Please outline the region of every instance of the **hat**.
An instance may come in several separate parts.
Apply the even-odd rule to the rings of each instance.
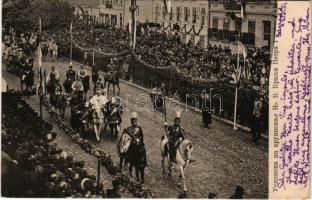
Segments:
[[[72,66],[72,62],[71,63],[70,61],[69,66]]]
[[[137,112],[132,112],[131,117],[131,119],[137,119]]]

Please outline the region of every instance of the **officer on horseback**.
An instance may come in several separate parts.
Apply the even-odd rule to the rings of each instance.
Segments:
[[[78,77],[81,77],[82,79],[86,77],[88,75],[86,69],[84,69],[84,66],[81,66],[81,68],[78,73]]]
[[[111,129],[112,134],[117,140],[119,128],[122,121],[122,116],[121,118],[123,111],[123,107],[117,103],[116,97],[112,97],[111,101],[109,103],[108,102],[106,107],[107,112],[106,117],[108,119],[108,123]]]
[[[170,159],[172,159],[175,157],[175,153],[178,146],[180,142],[187,138],[186,135],[186,134],[183,128],[182,129],[180,125],[181,119],[181,113],[182,112],[178,111],[176,112],[176,116],[174,120],[174,124],[171,125],[167,125],[165,122],[165,127],[169,143],[169,149]]]
[[[72,68],[72,62],[70,62],[69,68],[67,72],[66,73],[66,78],[71,80],[75,80],[76,74],[76,73]]]
[[[104,95],[104,84],[102,82],[101,78],[98,78],[94,85],[94,93],[95,95],[97,91],[100,91],[101,94]]]
[[[137,113],[135,112],[134,111],[131,115],[131,126],[127,127],[129,128],[124,129],[124,133],[125,131],[132,139],[132,145],[133,143],[135,144],[144,146],[144,140],[142,128],[139,125],[138,127],[137,117]]]
[[[51,69],[48,74],[47,78],[47,82],[49,82],[51,80],[58,80],[59,78],[59,74],[57,70],[56,71],[55,66],[52,66]]]

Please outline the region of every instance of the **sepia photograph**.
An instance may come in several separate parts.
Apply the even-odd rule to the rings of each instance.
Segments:
[[[291,25],[288,21],[283,24],[283,18],[291,7],[274,0],[2,0],[1,133],[1,197],[13,198],[127,198],[254,199],[269,199],[269,128],[269,99],[271,66],[280,49],[275,51],[276,36],[281,36],[285,27]],[[284,182],[292,182],[285,174],[284,179],[276,180],[276,187],[284,188]],[[311,25],[307,10],[306,20],[301,18],[300,25]],[[294,34],[301,32],[293,21]],[[285,80],[278,76],[276,83]]]

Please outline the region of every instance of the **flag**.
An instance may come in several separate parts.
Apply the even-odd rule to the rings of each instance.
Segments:
[[[242,53],[245,61],[245,58],[246,60],[247,54],[246,49],[243,44],[239,41],[238,42],[238,54]]]

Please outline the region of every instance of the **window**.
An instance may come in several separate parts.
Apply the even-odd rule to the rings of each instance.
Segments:
[[[122,13],[120,13],[120,27],[123,27],[123,20]]]
[[[229,40],[229,29],[230,23],[229,19],[225,18],[223,22],[223,40]]]
[[[189,17],[189,9],[186,7],[184,7],[184,21],[187,22]]]
[[[205,17],[206,11],[205,13],[205,8],[202,8],[201,11],[202,18],[201,21],[201,25],[205,25]]]
[[[181,12],[180,7],[176,7],[176,20],[179,21],[180,21]]]
[[[193,8],[193,16],[192,23],[196,23],[197,21],[197,8]]]
[[[242,25],[242,21],[240,20],[236,20],[235,23],[235,31],[241,32]]]
[[[255,33],[256,23],[255,21],[248,21],[248,33]]]
[[[166,12],[167,12],[165,8],[166,7],[162,7],[162,19],[165,19],[166,17]]]
[[[169,20],[172,21],[173,17],[173,8],[171,6],[169,16]]]
[[[263,21],[264,30],[264,34],[271,34],[271,22],[269,21]]]
[[[159,7],[157,5],[155,8],[155,20],[158,20],[159,12]]]
[[[213,18],[213,27],[214,29],[218,29],[218,18]]]

